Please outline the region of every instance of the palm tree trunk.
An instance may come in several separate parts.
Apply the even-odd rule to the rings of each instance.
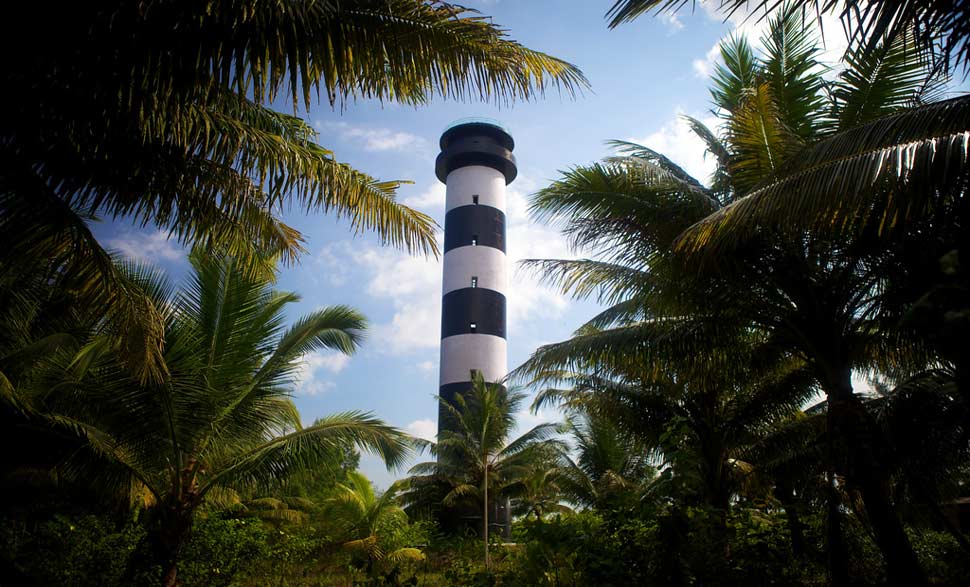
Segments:
[[[917,557],[889,498],[888,491],[888,477],[877,456],[874,446],[876,429],[863,405],[853,394],[850,368],[844,367],[831,376],[825,388],[828,398],[828,424],[830,436],[845,457],[846,477],[848,482],[860,491],[868,519],[874,533],[876,543],[883,555],[891,585],[908,586],[926,585],[927,581]]]
[[[826,553],[829,581],[831,587],[846,587],[850,584],[848,550],[845,543],[842,523],[841,504],[838,490],[835,485],[835,474],[830,468],[827,474],[827,481],[825,494],[826,504]]]
[[[178,576],[178,563],[180,554],[186,540],[189,527],[180,521],[163,519],[154,536],[149,538],[155,561],[162,569],[162,576],[161,583],[163,587],[178,587],[180,583]]]
[[[488,505],[488,467],[486,463],[485,470],[485,474],[483,486],[484,507],[483,508],[483,526],[484,548],[484,561],[486,571],[488,571],[490,567],[489,554],[489,528]]]
[[[794,558],[799,559],[805,558],[808,553],[804,536],[804,525],[797,511],[798,504],[790,484],[787,480],[782,479],[777,482],[775,486],[775,494],[785,511],[786,517],[788,523],[791,548]]]

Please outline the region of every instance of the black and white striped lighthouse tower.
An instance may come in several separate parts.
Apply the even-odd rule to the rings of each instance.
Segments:
[[[440,137],[440,152],[436,161],[436,175],[446,186],[439,396],[448,403],[471,388],[473,372],[478,371],[489,384],[501,380],[507,374],[506,295],[508,284],[506,249],[506,187],[517,175],[516,161],[513,154],[514,142],[509,132],[496,121],[478,118],[455,121]],[[495,526],[509,539],[511,526],[509,501],[493,500],[489,508],[489,526]],[[451,520],[469,523],[480,519],[480,512],[453,510]],[[443,407],[439,407],[438,431],[447,430],[453,424]],[[438,458],[448,458],[439,452]]]
[[[456,121],[444,131],[440,139],[440,152],[436,161],[436,176],[446,185],[439,395],[446,402],[471,388],[472,371],[479,371],[487,382],[500,381],[507,373],[506,294],[508,286],[506,250],[506,186],[516,178],[517,170],[512,136],[498,122],[475,118]],[[448,419],[439,409],[438,432],[448,427]]]

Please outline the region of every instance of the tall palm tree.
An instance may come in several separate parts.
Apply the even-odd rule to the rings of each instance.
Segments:
[[[851,384],[852,370],[920,368],[933,359],[923,346],[896,327],[902,307],[880,293],[894,291],[892,276],[903,266],[899,252],[940,251],[931,241],[902,243],[887,254],[877,222],[863,223],[862,237],[846,244],[823,230],[820,234],[775,229],[768,222],[748,222],[746,231],[717,233],[711,226],[732,221],[748,205],[768,206],[766,199],[750,199],[777,178],[787,178],[788,198],[800,198],[805,177],[822,169],[809,155],[824,145],[840,146],[841,164],[851,167],[862,140],[902,141],[926,128],[901,122],[938,114],[941,127],[958,125],[961,103],[952,101],[928,106],[926,114],[912,114],[908,107],[939,94],[940,74],[901,36],[870,51],[858,44],[845,56],[846,67],[833,83],[826,82],[815,59],[818,44],[793,10],[771,18],[759,57],[743,38],[735,38],[721,47],[724,64],[716,71],[712,95],[724,125],[719,137],[695,122],[693,126],[719,164],[709,190],[658,154],[642,149],[641,163],[577,169],[537,195],[532,203],[538,215],[564,218],[567,233],[581,244],[594,244],[607,260],[536,263],[549,280],[578,295],[597,295],[612,305],[570,341],[568,369],[594,368],[609,349],[636,348],[642,355],[705,356],[691,343],[738,328],[751,329],[780,355],[805,362],[817,384],[828,394],[829,463],[835,463],[865,500],[867,515],[896,582],[924,582],[914,553],[885,492],[887,470],[871,435],[875,430]],[[679,325],[694,338],[636,335],[633,330],[596,333],[596,328],[649,321],[653,330]],[[865,175],[860,166],[855,175],[833,175],[806,190],[846,191],[843,183]],[[932,235],[937,225],[954,232],[942,213],[915,232]],[[771,204],[778,215],[798,217],[780,201]],[[684,222],[696,224],[678,238]]]
[[[48,362],[47,368],[18,387],[2,385],[4,405],[18,412],[25,426],[43,426],[76,440],[76,450],[65,454],[57,469],[62,475],[97,486],[103,494],[123,499],[146,493],[150,523],[149,546],[156,563],[162,566],[164,585],[178,585],[178,558],[192,527],[195,512],[208,498],[232,491],[244,493],[271,487],[293,474],[317,467],[340,466],[332,460],[349,443],[380,455],[390,466],[401,462],[408,452],[407,436],[368,414],[349,412],[326,417],[305,428],[290,398],[302,355],[323,348],[351,354],[360,344],[366,321],[359,313],[345,306],[328,307],[303,317],[287,328],[284,321],[284,308],[299,299],[295,294],[273,290],[268,279],[241,271],[237,261],[192,253],[193,275],[184,289],[175,293],[158,274],[129,266],[121,268],[164,311],[166,376],[161,382],[144,384],[130,376],[102,337],[92,336],[75,352],[58,351]]]
[[[49,259],[66,286],[85,294],[86,304],[129,307],[117,321],[125,332],[138,331],[150,338],[134,368],[142,380],[161,378],[161,319],[125,283],[88,227],[96,217],[124,218],[163,230],[177,239],[235,256],[250,270],[270,269],[257,261],[274,256],[291,263],[303,250],[303,235],[280,220],[283,209],[294,206],[347,218],[354,231],[373,230],[384,242],[413,251],[436,254],[433,219],[396,201],[397,181],[380,181],[337,160],[332,152],[316,142],[318,132],[300,117],[275,110],[272,105],[308,110],[315,93],[337,108],[361,98],[421,105],[435,97],[505,102],[535,98],[551,86],[571,94],[588,84],[575,66],[517,44],[487,18],[444,2],[412,0],[241,2],[152,0],[135,5],[115,0],[84,6],[64,5],[53,11],[26,2],[7,17],[24,24],[1,41],[7,55],[24,55],[4,69],[5,86],[18,88],[0,117],[0,243],[5,272],[33,270],[35,259]],[[57,43],[38,43],[41,38],[57,38]]]
[[[513,440],[509,438],[515,426],[515,415],[525,398],[525,393],[506,390],[502,385],[486,382],[480,372],[475,372],[470,391],[456,396],[453,403],[440,399],[441,406],[454,425],[453,429],[441,431],[432,449],[437,461],[420,463],[411,468],[411,491],[403,495],[405,503],[416,504],[426,500],[426,495],[443,487],[442,504],[448,508],[472,508],[481,515],[485,565],[489,567],[489,507],[507,497],[527,473],[531,464],[544,457],[549,449],[557,447],[558,443],[553,437],[558,431],[555,423],[539,424]]]
[[[913,164],[921,171],[906,178],[906,191],[916,199],[953,196],[952,175],[963,173],[948,144],[965,131],[952,131],[968,119],[958,113],[970,104],[950,101],[909,109],[930,95],[940,79],[912,46],[899,38],[868,53],[858,44],[846,56],[847,69],[841,73],[820,109],[803,114],[814,130],[804,139],[786,132],[795,127],[782,116],[791,111],[780,92],[761,94],[771,77],[770,67],[730,58],[740,53],[741,42],[725,50],[725,64],[716,77],[715,101],[728,119],[726,140],[731,168],[741,173],[740,198],[685,232],[677,246],[692,267],[746,284],[742,290],[721,291],[720,302],[808,362],[827,397],[829,459],[862,496],[868,518],[893,580],[901,584],[925,583],[918,561],[888,496],[889,458],[878,439],[878,429],[852,385],[852,371],[923,369],[937,359],[918,340],[898,326],[905,304],[900,303],[898,281],[908,279],[914,250],[939,258],[961,222],[938,211],[922,217],[893,189],[894,165],[884,165],[892,156],[908,154],[898,160],[903,168]],[[792,203],[815,198],[838,199],[845,216],[813,217],[799,228],[800,221],[773,223],[763,214],[755,230],[750,210],[770,208],[787,218],[808,217],[812,212]],[[851,224],[856,235],[847,241],[822,225],[830,222],[840,229]],[[887,200],[871,200],[870,184],[888,188]],[[925,141],[918,136],[928,129],[913,121],[932,118],[934,129]],[[889,242],[882,233],[890,225],[904,237]],[[914,210],[912,221],[901,221],[905,207]],[[940,160],[918,154],[939,149]],[[863,214],[853,203],[865,200]],[[838,161],[822,159],[834,154],[839,149]],[[718,229],[733,223],[733,232]]]
[[[876,46],[880,39],[914,38],[925,50],[936,51],[942,66],[949,67],[952,59],[954,65],[970,66],[970,3],[963,0],[787,0],[785,6],[821,19],[822,14],[836,12],[848,30],[850,38],[868,45],[870,49]],[[610,29],[629,22],[651,11],[658,14],[666,12],[675,13],[687,4],[687,0],[616,0],[607,13]],[[719,0],[718,7],[729,16],[740,10],[760,19],[767,17],[781,3],[764,0]]]

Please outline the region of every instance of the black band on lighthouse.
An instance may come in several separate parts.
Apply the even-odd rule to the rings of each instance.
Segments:
[[[498,249],[505,253],[506,247],[506,221],[505,214],[500,210],[492,206],[468,205],[454,208],[445,215],[445,233],[444,252],[463,246],[486,246]]]
[[[483,288],[463,288],[444,294],[442,301],[442,317],[441,338],[462,334],[484,334],[496,336],[506,338],[506,297],[498,292]]]
[[[448,129],[442,136],[440,140],[441,151],[436,160],[436,175],[444,184],[450,172],[461,167],[472,165],[480,165],[495,169],[503,173],[507,184],[511,183],[517,175],[517,165],[513,154],[514,142],[511,136],[499,127],[490,124],[478,123],[467,123]]]

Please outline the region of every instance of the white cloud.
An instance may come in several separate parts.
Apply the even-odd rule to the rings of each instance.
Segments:
[[[635,137],[627,140],[643,145],[663,154],[687,171],[692,176],[707,185],[716,167],[716,162],[712,156],[706,152],[705,143],[692,132],[687,122],[680,117],[678,112],[677,118],[669,121],[660,129],[648,135],[639,138]],[[716,134],[719,121],[714,116],[694,116]]]
[[[507,195],[508,240],[507,247],[510,275],[510,285],[507,297],[510,335],[518,328],[523,327],[530,320],[537,318],[554,318],[562,315],[570,301],[555,289],[541,284],[538,276],[520,266],[519,262],[526,259],[564,259],[575,258],[558,229],[532,222],[528,215],[528,200],[527,193],[535,189],[535,184],[527,179],[519,185],[508,190]]]
[[[424,192],[418,195],[406,197],[402,201],[402,203],[413,208],[424,209],[440,209],[445,207],[446,186],[439,182],[435,182]]]
[[[364,150],[372,152],[427,150],[428,142],[422,137],[409,133],[386,128],[371,128],[353,125],[344,122],[324,123],[318,121],[316,125],[319,128],[336,130],[345,139],[362,143]]]
[[[107,241],[108,248],[117,250],[130,259],[142,262],[178,261],[184,259],[186,255],[186,249],[175,240],[171,239],[165,231],[158,230],[150,233],[140,232],[125,232]]]
[[[657,15],[660,21],[668,27],[673,33],[684,28],[684,24],[674,12],[664,12]]]
[[[529,408],[516,413],[516,419],[517,429],[519,434],[524,433],[541,424],[561,422],[562,418],[562,413],[557,409],[540,409],[537,413],[533,413]]]
[[[412,436],[434,442],[436,439],[437,423],[430,419],[420,419],[411,422],[405,426],[405,431]]]
[[[430,372],[434,371],[436,367],[436,362],[429,360],[425,361],[422,361],[415,366],[420,370],[424,372]]]
[[[313,255],[313,263],[320,270],[313,275],[321,277],[329,284],[333,286],[341,286],[347,283],[350,272],[350,265],[347,261],[354,250],[347,241],[326,245]]]
[[[296,393],[298,395],[311,397],[326,393],[332,390],[337,386],[333,381],[314,381],[304,382],[297,386]]]
[[[440,335],[441,260],[416,256],[411,256],[399,251],[372,246],[354,248],[347,245],[345,255],[338,263],[352,263],[364,271],[365,291],[371,297],[390,302],[395,313],[389,322],[374,325],[371,329],[370,338],[381,342],[379,348],[392,354],[401,354],[438,347]]]
[[[352,357],[336,351],[315,351],[304,356],[301,364],[294,377],[296,384],[296,394],[301,395],[312,396],[320,394],[335,388],[335,382],[320,378],[324,371],[333,374],[340,373],[348,364]]]
[[[390,323],[378,324],[373,327],[373,338],[381,341],[381,348],[393,354],[405,354],[438,347],[440,342],[440,291],[434,295],[429,295],[425,303],[405,303],[395,302],[395,313]]]
[[[707,53],[704,58],[693,60],[692,65],[694,71],[697,76],[704,79],[710,78],[714,72],[715,65],[720,56],[720,44],[718,43],[711,48]]]

